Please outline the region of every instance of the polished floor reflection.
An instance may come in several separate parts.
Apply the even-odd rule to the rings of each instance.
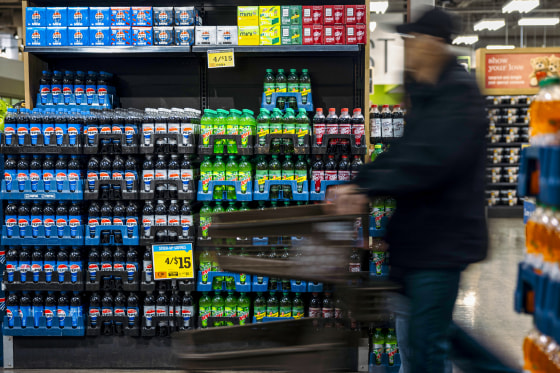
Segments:
[[[523,339],[532,326],[532,318],[527,315],[521,315],[514,312],[513,307],[513,298],[517,275],[517,263],[522,260],[524,252],[525,231],[521,219],[491,219],[489,223],[490,245],[490,255],[486,261],[470,266],[463,274],[460,291],[455,308],[454,319],[487,345],[491,346],[498,352],[508,357],[510,361],[521,367],[522,359],[522,345]]]

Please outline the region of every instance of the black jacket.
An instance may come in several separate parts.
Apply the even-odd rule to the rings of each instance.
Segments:
[[[456,268],[484,259],[487,253],[487,231],[485,217],[485,172],[487,119],[484,108],[485,103],[472,76],[453,60],[445,68],[436,86],[411,82],[407,87],[411,104],[403,137],[373,162],[365,165],[354,182],[368,191],[370,196],[395,196],[398,206],[389,224],[386,239],[390,246],[391,265],[404,268]]]

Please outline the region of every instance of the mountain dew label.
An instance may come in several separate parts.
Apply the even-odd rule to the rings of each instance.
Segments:
[[[201,172],[201,178],[203,189],[204,192],[208,192],[209,184],[211,180],[212,182],[212,172]]]
[[[238,181],[238,173],[237,171],[228,169],[226,172],[226,180],[229,181]]]
[[[259,192],[264,192],[264,187],[265,183],[268,179],[268,174],[269,176],[268,170],[257,170],[256,173],[256,180],[259,186]]]
[[[237,311],[236,309],[237,317],[239,317],[239,325],[245,325],[248,317],[249,317],[249,307],[237,306]]]
[[[210,135],[212,135],[213,129],[212,125],[206,124],[201,124],[200,127],[200,132],[202,136],[202,142],[205,147],[208,147],[210,142]]]
[[[389,365],[390,366],[394,365],[395,355],[396,354],[398,350],[397,345],[395,342],[387,342],[385,345],[385,353],[388,355]]]
[[[209,262],[201,262],[200,265],[201,277],[202,283],[206,284],[208,281],[208,275],[211,270],[211,263]],[[202,223],[202,219],[201,217],[201,221]]]
[[[226,127],[226,131],[227,135],[238,135],[239,133],[238,126],[235,124],[227,124]]]
[[[200,306],[199,305],[199,310],[201,321],[201,327],[203,328],[207,328],[208,326],[208,318],[210,317],[211,313],[210,309],[206,307]]]
[[[236,309],[235,305],[234,307],[229,306],[225,306],[224,317],[236,317]]]
[[[255,306],[254,309],[254,314],[257,321],[262,321],[263,318],[266,317],[266,307],[262,306]]]
[[[373,348],[373,352],[375,360],[375,364],[377,365],[381,365],[382,355],[384,351],[384,344],[374,343]]]
[[[202,232],[202,237],[206,238],[208,235],[209,226],[211,225],[211,219],[212,218],[204,216],[206,217],[201,216],[200,219],[200,224]]]
[[[292,315],[295,319],[299,319],[304,317],[304,307],[302,306],[294,306],[292,309]]]
[[[211,313],[212,317],[223,317],[224,315],[224,307],[220,306],[212,306],[211,309]]]
[[[249,137],[252,133],[252,127],[250,126],[244,126],[242,127],[241,128],[241,136],[242,136],[241,140],[241,144],[245,147],[248,145],[248,141]]]
[[[218,171],[214,170],[212,173],[212,177],[213,181],[225,181],[225,172],[223,171]]]
[[[372,215],[374,219],[376,229],[381,229],[381,220],[383,217],[385,213],[385,209],[384,207],[374,206],[372,210]]]
[[[239,171],[238,175],[238,179],[241,183],[241,189],[242,193],[245,193],[246,192],[248,183],[251,181],[251,172],[243,171]]]
[[[240,282],[239,280],[240,284],[245,284],[246,282],[246,278],[247,280],[246,274],[240,273],[239,276]]]
[[[375,266],[376,275],[381,275],[383,274],[382,267],[385,261],[385,252],[373,252],[372,256],[372,260]]]
[[[292,311],[290,306],[286,306],[288,307],[280,307],[280,316],[278,317],[283,317],[287,318],[292,317]]]

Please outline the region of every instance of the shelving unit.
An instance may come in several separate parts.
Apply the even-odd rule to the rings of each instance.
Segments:
[[[42,70],[103,70],[115,75],[115,86],[123,108],[169,107],[218,108],[248,108],[257,113],[261,104],[263,79],[266,68],[284,68],[309,69],[312,82],[314,107],[363,107],[367,134],[369,119],[369,43],[364,46],[353,45],[331,46],[195,46],[191,47],[169,46],[127,47],[26,47],[24,51],[25,79],[25,95],[28,108],[34,108]],[[93,337],[71,337],[41,338],[16,336],[4,339],[4,355],[5,367],[23,369],[45,368],[76,369],[85,366],[91,369],[128,369],[133,368],[168,369],[177,368],[180,364],[170,352],[171,340],[157,337],[141,338],[126,335],[117,337],[100,335]],[[194,3],[182,0],[139,0],[132,3],[128,0],[36,0],[22,2],[24,16],[26,6],[106,6],[133,5],[170,6],[196,6],[201,10],[205,25],[235,25],[237,2],[232,0],[205,0]],[[207,65],[207,50],[233,48],[235,52],[235,68],[208,70]],[[317,5],[339,4],[339,0],[282,0],[280,5]],[[247,0],[240,5],[261,5],[259,0]],[[352,3],[363,3],[369,9],[369,2],[357,0]],[[149,288],[140,282],[141,292]]]

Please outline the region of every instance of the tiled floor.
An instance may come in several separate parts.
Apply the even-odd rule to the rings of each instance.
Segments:
[[[461,325],[469,330],[482,341],[508,357],[511,363],[521,366],[523,338],[531,328],[531,318],[525,315],[516,314],[513,310],[513,295],[517,273],[517,263],[523,258],[524,244],[524,226],[520,219],[494,219],[489,222],[491,244],[490,256],[486,261],[469,267],[463,276],[459,295],[455,311],[455,320]],[[52,370],[54,371],[30,370],[10,370],[14,373],[27,373],[54,372],[58,373],[73,372],[77,373],[83,371]],[[120,370],[116,371],[96,370],[96,373],[106,372],[117,373],[132,372]],[[157,370],[158,373],[163,373],[171,371]]]

